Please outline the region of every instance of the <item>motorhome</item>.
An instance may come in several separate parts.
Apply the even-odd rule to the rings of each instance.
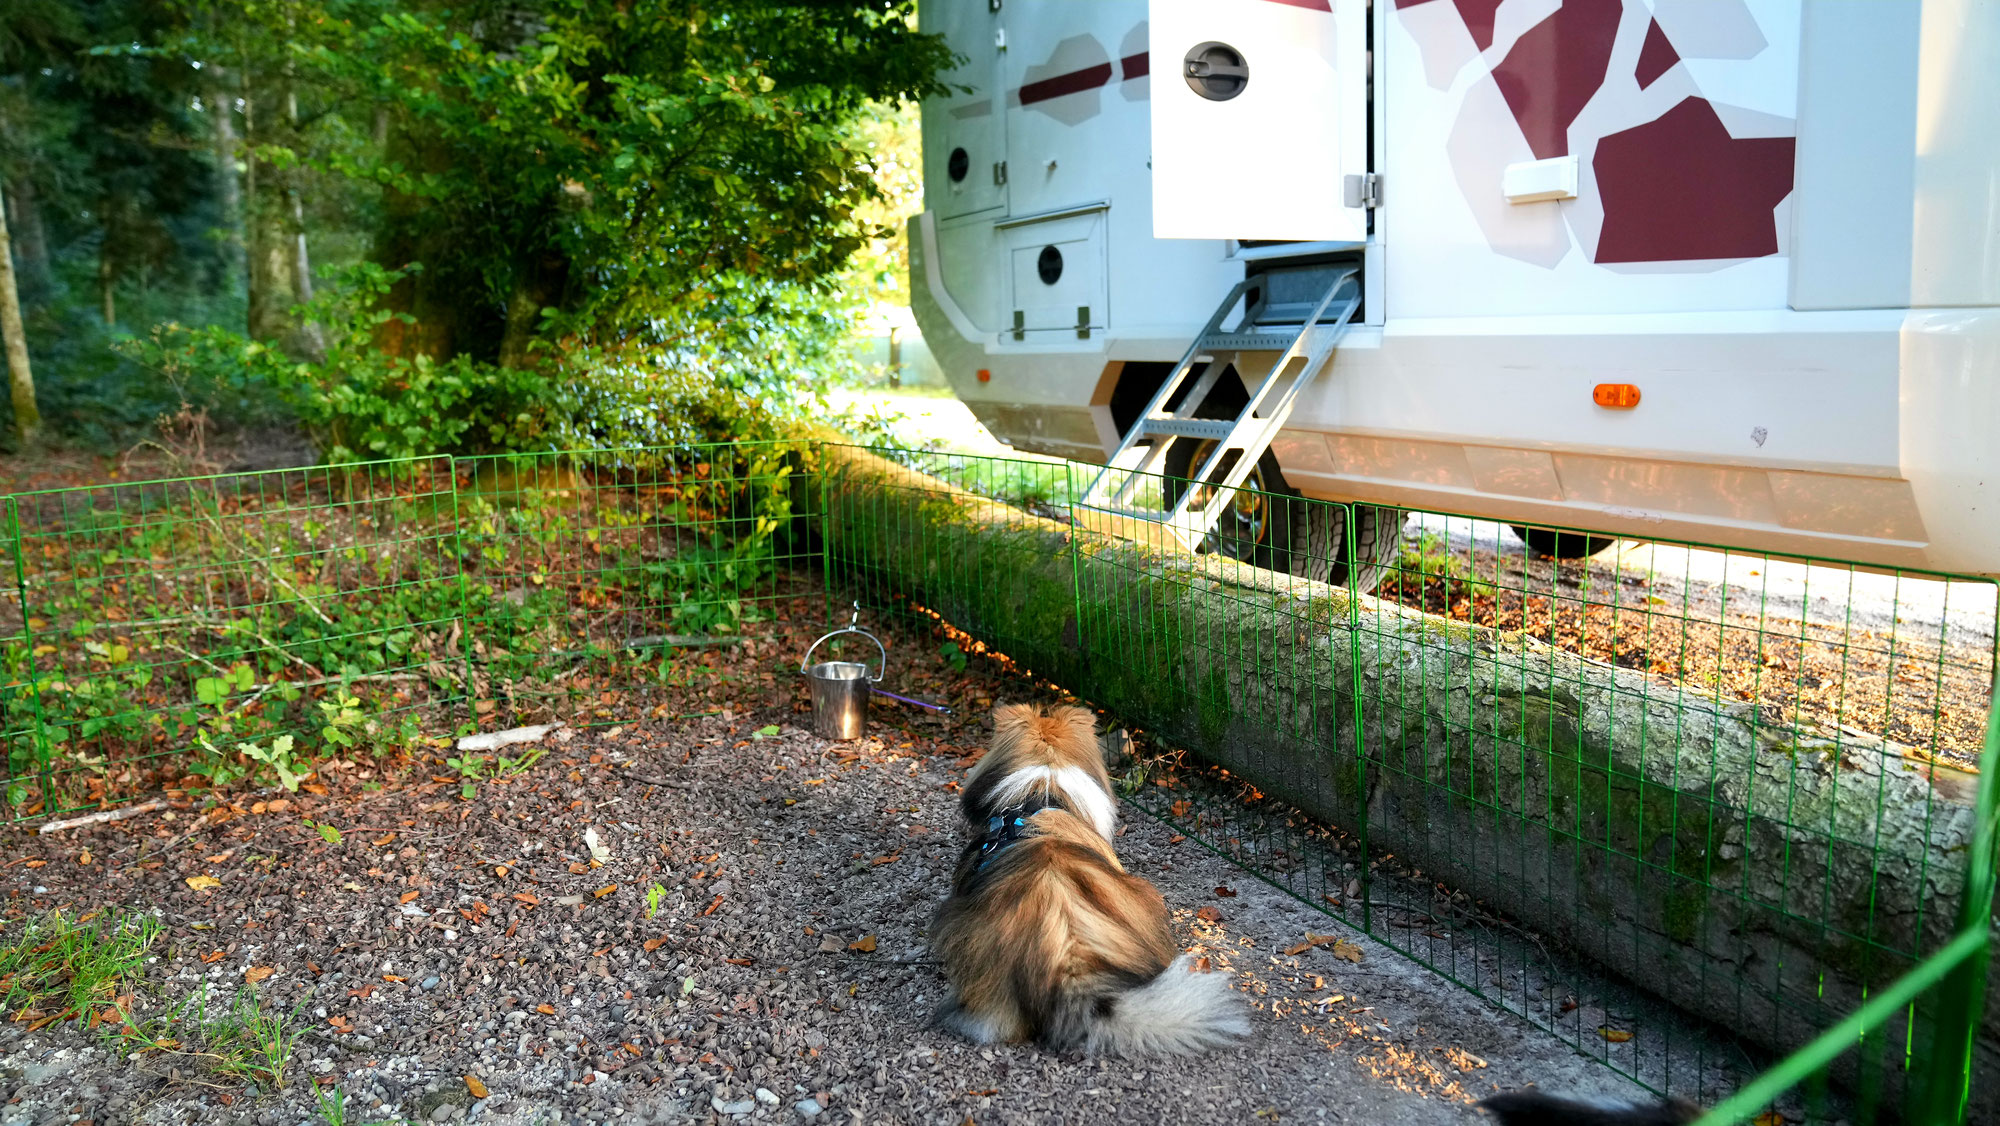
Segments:
[[[1144,496],[1115,471],[1100,472],[1084,505],[1157,519],[1194,544],[1339,581],[1326,548],[1348,529],[1290,495],[1351,502],[1357,566],[1394,551],[1404,509],[1966,574],[2000,575],[2000,141],[2000,5],[1974,0],[924,0],[919,18],[963,59],[923,110],[925,210],[910,221],[913,313],[955,392],[996,436],[1020,449],[1215,484]],[[1576,555],[1610,540],[1528,530],[1537,551]]]

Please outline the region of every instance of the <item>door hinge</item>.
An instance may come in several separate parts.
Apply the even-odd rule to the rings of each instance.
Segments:
[[[1008,183],[1007,166],[1007,161],[994,162],[993,169],[993,182],[995,186],[1004,186]]]
[[[1025,316],[1023,310],[1016,309],[1012,311],[1012,322],[1011,335],[1014,340],[1020,341],[1025,339]]]
[[[1077,319],[1075,327],[1077,338],[1086,340],[1091,337],[1090,306],[1078,306],[1076,310]]]
[[[1375,173],[1349,174],[1344,177],[1344,203],[1345,207],[1374,209],[1381,205],[1381,176]]]

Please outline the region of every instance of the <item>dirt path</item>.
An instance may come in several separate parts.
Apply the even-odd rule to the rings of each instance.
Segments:
[[[966,707],[957,721],[878,706],[871,740],[831,745],[808,734],[796,682],[779,674],[723,715],[554,736],[533,768],[465,796],[436,762],[398,782],[365,765],[323,771],[327,794],[268,795],[207,814],[185,801],[170,820],[145,818],[48,837],[6,831],[5,914],[112,906],[155,914],[165,929],[132,1007],[142,1020],[206,989],[216,1012],[253,976],[266,1009],[292,1013],[302,1033],[280,1094],[216,1077],[199,1058],[170,1050],[119,1061],[76,1022],[0,1024],[0,1123],[318,1123],[310,1080],[347,1094],[347,1122],[462,1120],[527,1124],[728,1120],[976,1123],[1065,1121],[1443,1123],[1477,1120],[1466,1100],[1520,1083],[1617,1091],[1612,1075],[1363,938],[1358,964],[1318,947],[1293,957],[1281,951],[1336,925],[1146,819],[1128,822],[1118,843],[1127,865],[1163,888],[1183,942],[1232,975],[1256,1008],[1256,1035],[1239,1050],[1169,1062],[1064,1059],[1023,1047],[979,1049],[923,1027],[944,983],[922,954],[923,932],[956,856],[955,789],[980,744],[992,697],[1030,698],[1034,691],[978,669],[956,675],[935,656],[901,688],[947,695]],[[926,653],[935,642],[891,635],[891,652]],[[586,829],[608,850],[594,866]]]

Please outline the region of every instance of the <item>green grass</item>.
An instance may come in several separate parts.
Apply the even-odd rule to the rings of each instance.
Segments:
[[[0,922],[0,1012],[14,1020],[49,1023],[84,1016],[99,1005],[121,1008],[118,999],[128,993],[148,953],[160,937],[159,923],[149,916],[93,911],[73,920],[61,911]]]
[[[1464,576],[1468,569],[1466,560],[1450,550],[1444,537],[1436,532],[1423,531],[1414,543],[1406,538],[1396,560],[1396,572],[1405,575],[1455,579]]]
[[[200,989],[170,1007],[161,1016],[140,1021],[128,1015],[122,1026],[108,1034],[116,1049],[129,1054],[154,1053],[187,1059],[221,1078],[251,1083],[268,1092],[281,1088],[300,1032],[292,1023],[297,1011],[288,1015],[265,1007],[262,995],[248,985],[239,989],[230,1005],[211,1011],[207,989]]]

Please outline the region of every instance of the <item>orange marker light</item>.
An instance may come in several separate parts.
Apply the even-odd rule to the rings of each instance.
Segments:
[[[1636,385],[1621,383],[1603,383],[1595,386],[1593,392],[1593,400],[1598,406],[1611,409],[1631,409],[1639,404],[1641,397],[1640,389]]]
[[[976,375],[979,382],[983,383],[990,382],[992,377],[989,369],[978,369]]]

